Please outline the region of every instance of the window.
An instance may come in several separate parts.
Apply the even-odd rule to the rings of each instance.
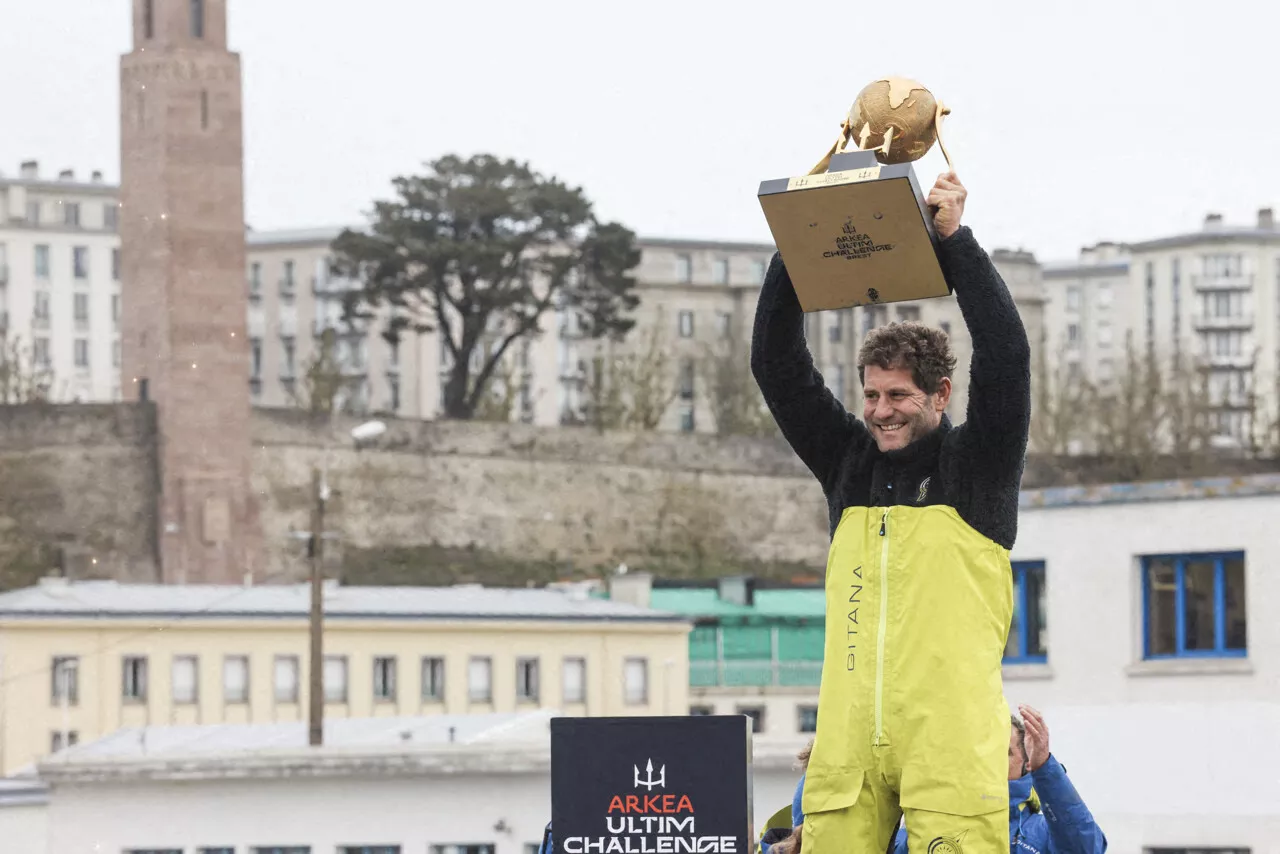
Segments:
[[[1066,307],[1068,311],[1079,311],[1081,303],[1081,290],[1079,285],[1069,285],[1066,291]]]
[[[391,412],[398,412],[401,406],[400,380],[397,376],[388,377],[389,399],[389,408]],[[529,386],[527,382],[522,387],[522,395],[527,395],[529,392]]]
[[[243,704],[248,702],[249,696],[249,660],[247,656],[228,656],[224,658],[223,679],[224,702],[231,704]]]
[[[256,378],[261,377],[262,361],[262,343],[260,338],[250,338],[251,356],[251,377]]]
[[[343,846],[338,848],[338,854],[401,854],[401,847],[398,845],[358,845],[356,846]]]
[[[41,368],[48,368],[51,362],[50,349],[50,339],[42,337],[33,338],[33,361],[35,365]]]
[[[679,428],[681,432],[694,432],[696,428],[695,414],[692,404],[681,407],[679,415]]]
[[[752,261],[752,278],[755,283],[763,283],[766,270],[766,263],[760,260]]]
[[[121,273],[121,253],[119,248],[112,248],[111,274],[113,281],[119,281]]]
[[[74,340],[74,363],[76,368],[81,369],[89,369],[89,344],[88,339],[79,338]]]
[[[430,845],[430,854],[494,854],[496,848],[491,844],[446,844],[442,845]]]
[[[828,340],[832,343],[837,343],[843,340],[843,322],[844,318],[843,313],[837,312],[832,315],[831,321],[828,327]]]
[[[1193,554],[1145,557],[1142,562],[1144,629],[1144,658],[1244,656],[1247,652],[1245,566],[1243,553]]]
[[[627,658],[624,662],[624,702],[628,705],[643,705],[648,703],[648,661],[644,658]]]
[[[35,276],[39,279],[48,279],[50,276],[50,250],[48,245],[37,245],[34,249],[34,258]]]
[[[521,658],[516,661],[516,696],[517,702],[537,702],[539,697],[539,661],[535,658]]]
[[[77,203],[63,203],[64,219],[64,224],[68,226],[78,227],[80,224],[80,205]]]
[[[1153,262],[1146,262],[1145,267],[1145,278],[1144,301],[1146,339],[1148,348],[1154,347],[1155,327],[1155,275]]]
[[[207,90],[202,90],[200,100],[201,126],[202,130],[207,130],[209,125],[209,99]]]
[[[40,225],[41,219],[41,203],[38,201],[28,201],[26,207],[26,219],[29,224],[35,226]]]
[[[833,381],[831,391],[836,400],[843,404],[845,400],[846,378],[846,372],[845,365],[841,364],[836,364],[832,371]]]
[[[712,716],[716,713],[713,706],[698,705],[696,706],[691,706],[689,712],[689,716]]]
[[[296,368],[295,363],[295,339],[292,337],[282,337],[281,341],[283,353],[283,362],[282,375],[288,377],[294,377]]]
[[[563,702],[567,704],[578,704],[586,702],[586,663],[584,658],[566,658],[563,663],[562,686]]]
[[[717,312],[717,332],[721,340],[727,339],[731,336],[732,328],[732,315],[727,312]]]
[[[256,846],[250,849],[252,854],[311,854],[311,848],[308,846]],[[181,854],[181,852],[174,852],[174,854]]]
[[[1098,364],[1098,380],[1102,383],[1109,383],[1113,381],[1115,377],[1114,362],[1110,359],[1101,359]]]
[[[1099,323],[1097,331],[1099,347],[1111,347],[1114,340],[1114,335],[1113,328],[1110,323]]]
[[[214,847],[200,847],[196,849],[197,854],[236,854],[235,848],[231,846]]]
[[[1014,595],[1013,599],[1014,611],[1004,655],[1004,663],[1044,663],[1047,659],[1045,629],[1045,565],[1041,562],[1014,562],[1013,567]]]
[[[285,704],[295,704],[299,702],[300,662],[298,656],[286,655],[278,655],[274,657],[273,676],[273,684],[274,696],[276,703]]]
[[[797,731],[803,734],[816,733],[817,717],[818,710],[816,705],[799,705],[797,708]]]
[[[63,731],[59,730],[51,733],[51,753],[57,753],[65,748],[69,748],[78,744],[78,732],[73,730]]]
[[[117,202],[106,202],[103,207],[103,219],[104,229],[113,232],[118,230],[118,214],[119,208]],[[118,249],[114,249],[112,254],[118,254]]]
[[[940,329],[943,333],[949,337],[951,326],[949,322],[944,321],[939,324]]]
[[[295,285],[294,272],[295,267],[293,260],[287,260],[283,262],[283,278],[281,284],[281,291],[283,296],[292,296]]]
[[[78,704],[78,657],[70,656],[53,657],[51,672],[52,676],[51,699],[53,704],[74,706]]]
[[[713,262],[712,271],[712,280],[714,284],[728,284],[728,277],[729,263],[727,259],[717,259]]]
[[[198,692],[198,664],[195,656],[177,656],[173,658],[172,671],[172,700],[174,704],[193,704],[197,702]]]
[[[692,359],[685,359],[681,361],[679,377],[678,392],[680,399],[685,400],[692,400],[694,396],[695,380],[695,365]]]
[[[72,253],[73,267],[73,274],[75,279],[80,280],[88,279],[89,273],[89,251],[87,247],[73,247]]]
[[[1067,326],[1068,338],[1068,349],[1073,350],[1079,350],[1081,343],[1080,324],[1072,323]]]
[[[468,696],[471,703],[486,703],[492,701],[492,660],[488,657],[474,657],[470,659],[468,671]]]
[[[145,702],[147,698],[147,658],[140,656],[125,656],[122,662],[122,697],[127,702]]]
[[[261,278],[262,266],[260,262],[252,262],[250,270],[250,296],[257,296],[261,290]]]
[[[898,318],[900,322],[919,322],[921,318],[921,309],[917,306],[898,306]]]
[[[121,366],[121,342],[117,340],[113,342],[112,357],[112,365],[117,368]]]
[[[396,683],[396,659],[392,657],[375,657],[373,661],[373,695],[375,701],[387,701],[394,702],[397,696]]]
[[[144,0],[143,9],[143,29],[145,38],[150,39],[154,37],[154,0]]]
[[[323,675],[325,702],[337,704],[347,702],[348,696],[348,664],[346,656],[325,656]]]
[[[751,729],[753,733],[758,734],[763,732],[765,712],[764,708],[759,706],[739,706],[736,710],[738,714],[744,715],[751,719]]]
[[[443,658],[437,657],[423,657],[422,662],[422,688],[421,695],[423,701],[434,702],[443,702],[445,692],[445,662]]]
[[[691,282],[692,276],[692,269],[691,258],[687,255],[677,255],[675,259],[675,277],[677,282],[682,283],[687,283]]]
[[[191,37],[195,39],[203,39],[205,35],[205,21],[204,4],[203,0],[190,0],[190,25]]]
[[[111,309],[113,325],[118,329],[119,325],[120,315],[121,298],[119,294],[113,294],[111,297]]]
[[[82,293],[75,293],[73,300],[73,310],[74,318],[77,328],[82,329],[86,328],[89,324],[89,301],[88,294]]]
[[[691,338],[694,334],[694,315],[692,311],[683,310],[678,313],[678,330],[680,338]]]

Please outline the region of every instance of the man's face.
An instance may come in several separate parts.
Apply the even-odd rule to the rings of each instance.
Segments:
[[[1014,727],[1010,728],[1008,779],[1012,781],[1021,778],[1024,774],[1026,767],[1026,756],[1024,750],[1022,734]]]
[[[869,364],[864,370],[864,420],[882,452],[901,448],[937,429],[951,393],[951,382],[945,377],[934,394],[927,394],[915,384],[910,370],[901,367],[888,369]]]

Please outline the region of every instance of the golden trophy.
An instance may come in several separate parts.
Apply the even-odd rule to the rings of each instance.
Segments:
[[[939,124],[950,111],[917,81],[892,76],[871,83],[858,94],[829,153],[805,176],[762,181],[758,194],[767,221],[805,312],[945,296],[951,293],[935,253],[938,240],[932,216],[911,163],[925,155],[936,140],[950,169],[952,162],[939,135]]]

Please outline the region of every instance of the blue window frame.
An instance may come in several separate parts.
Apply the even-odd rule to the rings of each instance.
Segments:
[[[1142,559],[1143,626],[1143,655],[1145,659],[1200,657],[1241,657],[1247,655],[1247,636],[1244,560],[1243,552],[1148,555]]]
[[[1003,660],[1007,664],[1046,663],[1047,659],[1046,637],[1045,568],[1044,562],[1013,562],[1014,602],[1014,611]]]

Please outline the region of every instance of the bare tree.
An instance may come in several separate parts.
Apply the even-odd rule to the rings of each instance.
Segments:
[[[665,313],[660,307],[656,319],[639,338],[630,337],[622,344],[608,343],[592,361],[590,374],[585,379],[586,407],[582,422],[598,429],[626,429],[640,431],[655,431],[678,394],[675,372],[675,364],[663,331]]]
[[[53,377],[51,370],[36,363],[30,350],[21,346],[20,339],[15,336],[12,340],[0,333],[0,404],[22,404],[47,400]]]
[[[705,346],[699,366],[708,404],[717,434],[723,436],[773,437],[779,433],[776,423],[768,409],[751,370],[749,349],[734,335],[716,345]]]
[[[335,409],[342,410],[354,381],[346,373],[338,352],[336,331],[327,327],[317,341],[317,351],[308,361],[299,386],[289,394],[298,407],[318,416],[332,415]]]

